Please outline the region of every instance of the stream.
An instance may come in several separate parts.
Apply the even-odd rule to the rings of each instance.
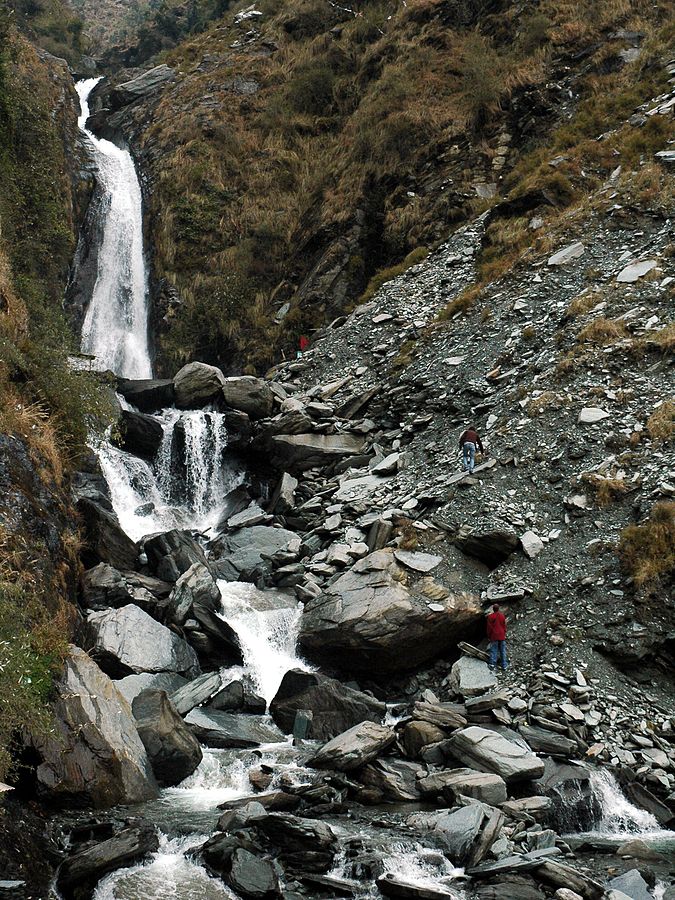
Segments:
[[[205,750],[199,768],[179,786],[162,790],[159,799],[119,811],[124,814],[142,816],[154,822],[160,834],[160,848],[147,862],[114,872],[99,882],[94,895],[97,900],[215,900],[237,897],[222,881],[212,878],[191,854],[214,831],[222,802],[254,795],[249,770],[265,765],[273,769],[272,788],[284,779],[301,783],[308,774],[300,762],[305,756],[288,739],[253,750]],[[228,456],[225,416],[214,409],[183,411],[170,407],[157,416],[164,432],[161,447],[153,464],[123,451],[104,440],[95,447],[120,524],[132,539],[173,528],[186,528],[208,537],[216,530],[224,496],[247,478],[244,470]],[[130,379],[153,377],[148,338],[148,281],[143,249],[142,193],[130,152],[87,131],[88,98],[98,79],[90,79],[76,84],[81,103],[80,127],[91,143],[104,196],[102,233],[97,276],[83,326],[82,351],[94,357],[96,366]],[[292,668],[310,668],[295,651],[301,608],[292,593],[260,590],[250,584],[219,581],[222,603],[221,617],[236,630],[243,655],[243,666],[221,669],[223,683],[241,679],[269,705],[285,673]],[[420,846],[401,830],[400,839],[350,814],[330,822],[346,847],[355,839],[364,839],[384,861],[384,869],[422,887],[440,887],[462,899],[462,869],[455,869],[439,850]],[[621,838],[638,835],[659,840],[673,834],[662,832],[653,817],[628,803],[613,779],[600,774],[593,787],[601,796],[602,818],[596,834]],[[354,855],[339,854],[331,874],[344,879],[354,877]],[[364,881],[361,896],[380,896],[372,880]],[[376,810],[366,811],[372,820]]]

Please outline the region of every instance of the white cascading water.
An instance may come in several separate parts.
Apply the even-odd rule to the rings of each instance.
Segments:
[[[593,792],[599,800],[602,818],[594,833],[613,837],[619,835],[645,836],[662,832],[660,825],[654,816],[646,810],[641,809],[630,802],[623,793],[615,777],[606,769],[592,770],[590,784]]]
[[[82,329],[82,352],[94,355],[96,368],[109,369],[119,376],[138,379],[152,377],[148,337],[147,278],[143,247],[143,226],[141,189],[131,154],[110,141],[98,138],[85,128],[89,113],[88,96],[100,78],[81,81],[76,86],[80,100],[81,112],[78,124],[93,146],[98,182],[102,190],[103,226],[96,279]]]
[[[234,628],[238,636],[244,660],[243,675],[249,679],[253,687],[269,704],[275,695],[285,673],[294,668],[309,670],[307,664],[296,655],[296,643],[302,607],[296,600],[280,593],[259,591],[253,584],[222,581],[218,581],[223,603],[221,617]]]

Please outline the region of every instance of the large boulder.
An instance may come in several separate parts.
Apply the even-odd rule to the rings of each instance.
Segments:
[[[547,758],[544,762],[544,773],[535,786],[536,793],[552,800],[552,809],[550,817],[551,825],[560,833],[567,833],[575,831],[591,831],[600,823],[602,816],[602,804],[591,783],[591,770],[583,764],[571,761],[563,763]],[[555,737],[564,740],[563,736],[555,734]],[[526,734],[522,729],[521,733]]]
[[[92,613],[87,617],[85,629],[92,655],[106,672],[113,677],[123,677],[131,673],[148,672],[171,672],[183,675],[188,678],[196,677],[200,672],[198,660],[194,650],[180,637],[153,619],[137,606],[130,604],[122,608]]]
[[[339,434],[327,435],[315,433],[305,434],[277,435],[270,438],[269,445],[272,464],[281,469],[288,470],[303,470],[316,467],[321,467],[345,458],[361,454],[365,444],[364,438],[356,435],[348,434]]]
[[[215,668],[225,665],[239,664],[243,661],[241,651],[236,633],[233,628],[218,615],[222,607],[220,590],[209,569],[203,563],[195,563],[179,578],[169,599],[170,616],[172,621],[181,626],[185,625],[189,619],[198,623],[199,629],[193,627],[190,631],[190,642],[195,648],[202,663]]]
[[[519,537],[515,533],[508,531],[498,530],[483,532],[475,532],[467,528],[461,528],[455,539],[455,544],[467,555],[477,559],[492,569],[504,562],[520,547]]]
[[[280,894],[277,875],[272,861],[254,854],[244,848],[237,848],[232,855],[230,871],[226,879],[236,894],[252,900],[263,900]]]
[[[235,376],[225,378],[222,388],[222,394],[225,404],[233,409],[246,413],[253,420],[268,417],[272,411],[274,399],[274,395],[268,384],[262,379],[251,376]]]
[[[206,567],[207,561],[203,549],[189,531],[174,529],[167,532],[152,535],[143,539],[141,546],[142,551],[147,555],[148,565],[158,578],[173,583],[193,565],[198,562]]]
[[[54,727],[52,732],[33,737],[32,741],[41,759],[36,772],[38,791],[51,799],[77,801],[104,808],[119,803],[133,803],[155,798],[158,793],[156,781],[129,705],[110,679],[83,650],[71,645],[62,674],[55,684],[53,701]]]
[[[225,379],[220,369],[200,362],[192,362],[183,367],[175,376],[173,380],[176,406],[183,409],[203,407],[207,402],[220,396]]]
[[[361,783],[374,792],[378,800],[395,802],[418,801],[422,798],[418,787],[418,780],[424,771],[417,763],[395,759],[379,759],[365,766],[359,775]]]
[[[243,748],[256,747],[264,744],[284,741],[284,735],[263,716],[233,714],[216,710],[194,709],[185,718],[185,722],[191,727],[195,735],[207,746],[217,748]]]
[[[157,380],[153,379],[138,380],[118,379],[117,391],[123,395],[127,401],[141,411],[148,413],[156,412],[162,409],[173,406],[175,398],[172,379]]]
[[[497,733],[477,726],[471,726],[454,733],[445,744],[447,751],[461,763],[477,771],[490,772],[500,775],[508,784],[516,782],[540,778],[544,773],[544,762],[528,750]]]
[[[473,847],[480,833],[485,814],[484,809],[481,804],[471,804],[452,812],[446,812],[436,818],[433,830],[434,837],[442,847],[447,856],[458,866],[464,865],[469,861]]]
[[[83,521],[85,537],[85,547],[81,557],[86,567],[93,566],[100,562],[107,563],[118,569],[135,569],[138,559],[138,548],[134,541],[122,530],[116,515],[96,502],[82,496],[77,503],[77,509]]]
[[[391,673],[419,666],[472,634],[483,620],[479,596],[464,592],[450,592],[429,577],[420,579],[405,571],[396,561],[390,548],[372,553],[335,581],[318,597],[309,601],[304,608],[299,636],[300,647],[308,656],[349,671]]]
[[[476,697],[497,687],[497,680],[494,673],[490,671],[487,662],[468,656],[463,656],[454,663],[451,670],[450,683],[453,690],[463,698]]]
[[[466,796],[488,804],[492,806],[498,806],[507,800],[507,787],[503,778],[493,773],[478,772],[468,768],[457,768],[459,769],[446,770],[428,775],[420,780],[419,789],[422,794],[434,796],[441,794],[452,804],[459,796]]]
[[[115,440],[116,445],[127,452],[149,459],[154,458],[162,442],[164,432],[159,422],[152,416],[132,410],[122,410],[118,434]]]
[[[115,111],[135,101],[146,97],[156,92],[165,85],[174,81],[176,77],[175,70],[165,64],[161,64],[150,69],[129,80],[114,87],[110,93],[108,103],[111,110]]]
[[[325,823],[292,815],[288,813],[272,813],[256,823],[256,827],[278,851],[279,860],[288,868],[309,872],[325,871],[330,868],[334,857],[340,847],[334,831]]]
[[[353,689],[336,680],[320,674],[296,669],[286,673],[270,706],[271,715],[279,727],[287,734],[292,732],[296,714],[300,710],[311,710],[313,715],[309,737],[318,740],[328,740],[364,721],[382,722],[386,714],[386,705],[369,695]]]
[[[139,734],[148,754],[155,776],[160,784],[171,786],[178,784],[195,771],[202,759],[202,750],[198,741],[172,704],[164,690],[146,690],[134,699],[132,708]]]
[[[108,873],[138,862],[158,849],[159,840],[155,826],[149,822],[142,821],[120,831],[107,840],[84,849],[66,858],[59,868],[56,881],[61,896],[66,900],[89,900],[98,881]]]
[[[309,766],[320,768],[330,768],[342,771],[351,771],[360,767],[374,759],[394,742],[395,736],[393,729],[371,722],[365,721],[351,728],[324,744],[308,762]]]
[[[211,547],[211,567],[218,577],[230,581],[254,581],[259,568],[263,565],[263,557],[270,557],[279,551],[285,549],[298,539],[296,534],[286,529],[258,525],[242,529],[217,539]]]

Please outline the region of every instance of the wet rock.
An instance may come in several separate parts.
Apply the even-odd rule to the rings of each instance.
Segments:
[[[512,532],[501,530],[496,530],[484,532],[477,532],[461,529],[455,539],[455,544],[466,554],[481,561],[492,570],[504,562],[518,549],[519,543],[517,535]]]
[[[407,880],[397,874],[391,873],[386,873],[377,878],[377,886],[383,895],[398,900],[456,900],[457,894],[452,890],[437,886],[422,885],[416,882]]]
[[[284,865],[292,869],[313,872],[324,872],[329,869],[338,850],[338,841],[332,829],[323,822],[307,819],[284,813],[272,813],[257,824],[257,828],[279,851],[279,858]]]
[[[209,747],[220,748],[241,748],[256,747],[262,744],[280,742],[284,741],[284,735],[263,717],[252,715],[238,715],[211,709],[193,709],[185,718],[185,722],[190,725],[197,738]]]
[[[120,570],[134,569],[138,559],[138,548],[122,529],[115,514],[107,510],[97,503],[82,496],[77,503],[77,509],[83,521],[86,545],[81,557],[86,567],[94,566],[100,562],[107,563]]]
[[[140,822],[131,827],[125,828],[111,838],[68,857],[59,868],[56,880],[60,894],[67,900],[89,900],[97,883],[104,875],[117,869],[137,863],[158,849],[159,842],[154,825],[149,822]]]
[[[124,451],[149,459],[154,458],[161,444],[163,437],[163,429],[159,422],[152,416],[134,411],[122,409],[119,427],[119,434],[114,443]]]
[[[252,581],[263,564],[263,557],[268,558],[287,548],[298,540],[295,533],[285,529],[259,525],[244,529],[217,539],[211,547],[211,567],[217,577],[232,581]]]
[[[447,741],[448,751],[463,764],[479,771],[497,773],[509,784],[525,780],[537,779],[544,774],[544,763],[535,755],[496,733],[476,726],[471,726],[453,734]]]
[[[225,379],[221,370],[216,367],[199,362],[192,362],[183,367],[174,377],[173,381],[176,406],[181,409],[198,408],[203,407],[207,402],[220,396]]]
[[[173,380],[169,379],[160,380],[152,379],[140,380],[118,379],[117,389],[125,398],[131,404],[141,411],[147,413],[157,412],[165,408],[173,406],[175,397],[174,398]]]
[[[144,538],[141,542],[141,548],[148,558],[148,565],[158,578],[168,582],[174,583],[196,563],[207,565],[206,557],[200,545],[192,536],[189,531],[176,529]]]
[[[160,784],[170,786],[178,784],[191,774],[202,760],[202,750],[198,742],[169,699],[165,691],[149,689],[143,692],[134,699],[132,707],[139,734],[148,754],[155,776]]]
[[[368,763],[394,742],[395,734],[391,728],[365,721],[351,728],[324,744],[308,762],[309,766],[320,768],[331,768],[343,771],[350,771]]]
[[[509,801],[502,804],[501,808],[509,817],[517,820],[528,821],[532,819],[540,823],[548,821],[553,805],[552,801],[549,797],[541,796],[532,796]]]
[[[624,785],[623,788],[626,795],[632,802],[654,815],[661,826],[670,826],[675,818],[675,813],[667,805],[663,803],[650,791],[643,785],[636,781]]]
[[[157,787],[145,749],[140,739],[130,707],[112,682],[83,650],[71,646],[61,675],[55,684],[52,705],[54,713],[54,729],[51,733],[33,737],[32,742],[41,759],[36,771],[39,792],[51,799],[87,802],[98,807],[149,800],[157,796]]]
[[[269,442],[271,462],[279,468],[293,471],[325,466],[340,459],[361,454],[365,445],[364,439],[355,435],[347,434],[323,434],[309,433],[307,434],[279,435],[271,437]]]
[[[227,832],[236,831],[264,818],[268,815],[268,812],[262,804],[256,801],[249,801],[245,805],[225,813],[218,821],[217,827],[219,831]]]
[[[652,895],[648,885],[640,873],[638,869],[632,869],[627,872],[617,877],[610,880],[607,885],[608,889],[620,891],[632,900],[652,900]]]
[[[274,395],[268,384],[262,379],[251,376],[234,376],[225,378],[222,388],[222,394],[225,404],[233,409],[246,413],[253,420],[267,417],[272,413]]]
[[[545,900],[546,895],[541,891],[529,876],[505,875],[500,877],[498,883],[488,885],[480,884],[476,891],[476,900]]]
[[[224,686],[212,698],[208,704],[210,708],[228,712],[240,711],[244,709],[245,701],[245,689],[243,683],[235,680]],[[263,704],[262,712],[266,711]]]
[[[599,800],[592,788],[590,769],[580,763],[571,762],[563,764],[547,757],[545,764],[544,773],[535,786],[536,792],[551,799],[553,803],[553,809],[551,815],[551,824],[561,833],[582,830],[592,830],[600,820],[602,811]]]
[[[277,876],[273,865],[271,861],[256,855],[243,848],[237,848],[232,855],[230,872],[226,879],[228,883],[236,893],[246,898],[264,898],[276,896],[280,894]]]
[[[329,662],[339,668],[357,672],[377,670],[382,674],[413,667],[430,659],[471,632],[483,618],[478,596],[463,592],[452,593],[436,583],[423,582],[409,586],[404,583],[406,576],[396,562],[391,550],[386,549],[373,553],[356,563],[353,568],[334,582],[318,598],[309,600],[304,607],[299,636],[299,646],[311,657]],[[425,596],[425,591],[434,595],[434,601]]]
[[[292,733],[297,710],[311,710],[313,715],[309,738],[317,740],[328,740],[365,721],[381,723],[386,713],[386,706],[371,696],[348,687],[335,679],[316,673],[311,673],[295,669],[285,674],[277,693],[270,706],[270,713],[284,733]]]
[[[638,838],[636,838],[625,842],[618,847],[616,852],[619,857],[626,858],[630,858],[655,862],[664,860],[664,856],[651,847],[644,841]]]
[[[462,768],[438,772],[421,779],[419,783],[419,791],[426,795],[435,795],[442,794],[446,800],[452,803],[460,795],[472,798],[492,806],[498,806],[506,801],[507,795],[506,783],[499,775],[488,773],[480,773],[468,768]]]
[[[179,715],[184,716],[197,706],[201,706],[221,689],[222,683],[220,672],[208,672],[204,675],[201,675],[171,693],[169,697]]]
[[[188,678],[196,677],[200,672],[197,657],[193,649],[182,639],[149,616],[134,604],[116,609],[92,613],[86,619],[85,630],[92,657],[98,661],[102,669],[113,677],[122,677],[131,673],[148,672],[171,672],[181,674]]]
[[[490,669],[486,662],[467,656],[463,656],[453,664],[450,677],[452,689],[462,697],[475,697],[493,689],[497,686],[497,680],[495,674]]]

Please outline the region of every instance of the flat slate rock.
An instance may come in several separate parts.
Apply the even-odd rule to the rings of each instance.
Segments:
[[[393,554],[396,560],[407,568],[420,573],[428,573],[438,566],[442,561],[442,557],[426,553],[401,550],[396,549]]]
[[[239,715],[215,710],[193,709],[185,718],[185,722],[191,726],[198,739],[211,748],[239,748],[256,747],[264,744],[285,742],[285,737],[267,716]]]
[[[391,728],[374,723],[365,721],[351,728],[329,741],[308,761],[307,765],[318,768],[331,768],[343,771],[350,771],[368,763],[394,742],[396,733]]]
[[[499,734],[477,726],[471,726],[453,734],[446,743],[449,752],[464,765],[479,771],[492,772],[501,776],[508,784],[521,781],[536,779],[542,776],[545,770],[544,762],[530,751]]]

